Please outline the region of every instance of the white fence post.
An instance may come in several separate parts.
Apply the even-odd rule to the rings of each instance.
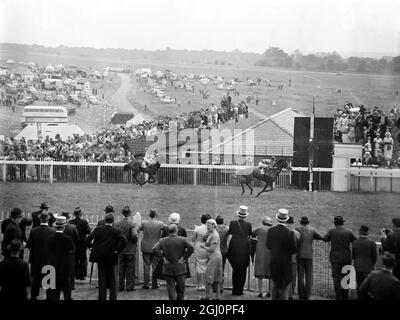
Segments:
[[[100,163],[97,167],[97,183],[100,184],[101,180],[101,170],[100,170],[101,168]]]
[[[197,170],[195,167],[193,170],[193,184],[196,185],[197,185]]]
[[[50,175],[49,179],[50,177],[50,183],[53,183],[53,162],[51,162],[50,164],[49,177]]]
[[[7,171],[6,170],[7,165],[5,162],[3,165],[2,172],[2,176],[3,182],[6,182],[7,175]]]

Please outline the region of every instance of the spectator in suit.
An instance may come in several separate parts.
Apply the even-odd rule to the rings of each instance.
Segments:
[[[329,230],[327,234],[323,237],[323,241],[331,243],[331,248],[329,258],[331,264],[332,270],[332,277],[333,279],[336,297],[336,300],[347,300],[348,296],[349,290],[342,288],[341,283],[343,276],[342,272],[342,268],[347,265],[351,265],[352,259],[350,248],[350,244],[356,239],[356,237],[351,230],[344,227],[344,223],[345,221],[342,216],[334,216],[334,222],[335,228]]]
[[[107,216],[107,214],[114,214],[115,212],[113,206],[109,205],[103,210]],[[105,224],[105,219],[103,219],[99,221],[98,222],[96,226],[97,227],[106,225]]]
[[[8,300],[13,302],[28,299],[27,290],[31,283],[31,280],[29,272],[29,264],[19,258],[20,251],[22,248],[22,242],[18,239],[14,239],[7,245],[6,250],[10,251],[9,259],[0,262],[0,301]]]
[[[395,256],[395,264],[393,268],[393,275],[400,280],[400,218],[393,218],[392,220],[393,228],[393,232],[385,233],[381,233],[381,238],[383,251],[387,251]]]
[[[289,300],[293,300],[293,299],[295,292],[297,276],[297,253],[296,253],[292,255],[292,279],[291,286],[289,292]],[[287,222],[287,227],[294,232],[296,240],[296,244],[297,248],[300,241],[301,236],[299,232],[293,227],[294,221],[294,220],[293,216],[289,216],[289,218]]]
[[[270,280],[271,274],[271,257],[269,249],[267,249],[267,238],[269,227],[273,226],[272,221],[269,217],[265,216],[262,219],[262,226],[256,228],[253,232],[253,236],[257,238],[257,242],[255,254],[254,273],[255,279],[256,277],[258,281],[259,291],[258,297],[261,298],[263,297],[263,279],[266,279],[268,283],[267,295],[268,299],[271,295],[271,284]]]
[[[360,237],[353,242],[352,249],[352,257],[354,261],[354,266],[356,273],[356,279],[358,296],[360,295],[359,288],[361,284],[371,271],[374,270],[377,259],[377,247],[376,243],[368,238],[369,228],[363,224],[360,228],[359,233]]]
[[[67,219],[63,216],[58,216],[54,224],[55,234],[50,235],[48,239],[49,242],[48,247],[48,265],[55,267],[56,277],[56,285],[55,289],[46,289],[46,300],[60,300],[61,290],[63,293],[64,300],[72,300],[71,293],[71,268],[70,257],[75,249],[72,238],[64,234],[65,227],[67,224]]]
[[[223,278],[221,284],[221,293],[223,293],[224,275],[225,265],[227,257],[228,244],[227,244],[229,233],[229,228],[224,224],[224,220],[221,216],[217,216],[215,220],[216,220],[217,226],[216,231],[218,232],[220,239],[220,249],[222,257],[223,269],[223,275],[222,273]]]
[[[87,242],[88,248],[92,249],[91,256],[91,261],[98,263],[99,293],[98,300],[106,300],[107,292],[108,287],[110,290],[110,300],[116,300],[117,298],[116,268],[118,260],[118,254],[123,250],[126,245],[127,241],[121,230],[117,228],[113,227],[114,217],[111,213],[107,213],[104,220],[105,225],[97,226],[88,237]]]
[[[292,255],[297,252],[296,240],[294,232],[288,228],[287,229],[286,223],[289,219],[288,210],[281,208],[276,215],[277,225],[269,229],[267,237],[267,247],[271,253],[271,268],[272,290],[272,300],[288,300],[289,296],[290,285],[292,280]]]
[[[67,223],[64,230],[64,234],[68,236],[73,240],[74,246],[74,252],[70,254],[71,273],[71,289],[74,290],[75,288],[75,260],[76,248],[78,247],[79,241],[79,236],[78,231],[75,225],[70,223],[70,213],[68,212],[62,212],[62,216],[66,217]]]
[[[3,255],[5,260],[9,258],[11,255],[11,251],[10,251],[6,249],[9,244],[11,244],[12,240],[16,239],[21,241],[22,245],[22,249],[25,245],[25,244],[23,240],[23,235],[21,230],[19,226],[22,220],[23,215],[23,211],[19,208],[13,208],[10,213],[10,220],[7,224],[7,226],[5,229],[3,240],[1,244],[2,252]]]
[[[154,246],[159,240],[161,236],[162,231],[165,226],[162,222],[157,220],[158,215],[156,209],[151,209],[149,215],[149,220],[143,221],[140,230],[144,234],[141,243],[141,249],[143,256],[143,264],[144,280],[143,289],[149,289],[150,273],[150,267],[152,271],[152,275],[151,279],[152,283],[152,289],[158,288],[157,277],[156,269],[158,261],[152,250]]]
[[[52,227],[55,221],[55,218],[53,213],[49,212],[49,204],[48,206],[47,202],[42,202],[40,206],[39,211],[34,212],[31,214],[32,218],[32,228],[34,228],[40,225],[40,221],[39,216],[41,213],[49,214],[49,226]]]
[[[23,241],[27,242],[26,233],[26,228],[32,225],[32,218],[27,217],[23,217],[19,225],[20,228],[22,233]],[[11,220],[11,218],[10,217],[2,221],[1,228],[1,233],[4,234],[7,226],[8,224]],[[20,256],[22,260],[23,254],[23,248],[20,252]]]
[[[48,254],[49,236],[54,234],[55,230],[48,225],[49,217],[48,213],[41,213],[39,217],[40,221],[41,221],[40,225],[32,229],[30,233],[29,238],[27,243],[27,247],[30,252],[29,257],[29,261],[31,265],[32,286],[31,289],[31,300],[36,300],[39,294],[42,280],[43,276],[42,271],[43,266],[47,265]]]
[[[86,243],[87,235],[90,234],[90,227],[88,221],[82,218],[82,211],[80,207],[76,207],[74,213],[75,219],[69,220],[70,224],[75,225],[77,229],[78,235],[78,242],[76,246],[75,259],[75,278],[79,280],[85,280],[87,273],[87,258],[86,254],[87,250],[87,245]]]
[[[174,224],[170,224],[167,228],[169,236],[159,240],[153,248],[153,252],[158,256],[164,260],[162,272],[166,280],[169,300],[184,300],[185,284],[186,274],[187,272],[185,263],[194,251],[194,248],[190,242],[184,237],[178,235],[178,226]]]
[[[379,270],[372,271],[363,282],[359,288],[360,298],[364,300],[400,300],[400,282],[393,274],[393,269],[395,262],[395,260],[393,256],[387,252],[385,252],[382,258],[383,268]]]
[[[136,224],[129,220],[132,213],[131,209],[126,205],[121,212],[124,217],[121,221],[115,224],[115,227],[120,229],[125,237],[127,241],[126,245],[123,250],[119,254],[118,258],[119,274],[119,291],[134,291],[135,279],[135,269],[137,246],[137,242],[138,238]],[[125,279],[126,281],[126,287],[125,284]]]
[[[244,286],[246,281],[247,268],[248,268],[250,261],[250,241],[249,239],[252,233],[252,224],[244,220],[248,215],[248,206],[240,206],[239,210],[236,213],[238,217],[238,220],[232,221],[230,223],[228,232],[231,237],[227,254],[227,258],[232,267],[232,295],[242,295]]]
[[[322,240],[322,235],[309,225],[310,221],[309,221],[308,217],[304,216],[300,219],[300,226],[295,229],[300,233],[300,240],[298,243],[297,257],[298,279],[298,291],[299,299],[304,299],[308,300],[311,296],[311,292],[313,279],[313,240]]]

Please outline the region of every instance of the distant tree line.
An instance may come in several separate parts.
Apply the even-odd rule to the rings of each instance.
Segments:
[[[298,69],[324,71],[329,71],[340,72],[344,71],[353,72],[359,72],[383,74],[400,74],[400,56],[392,57],[383,57],[379,59],[360,57],[350,57],[346,59],[340,56],[337,52],[327,53],[320,53],[303,55],[298,49],[290,55],[277,47],[271,47],[266,50],[262,56],[263,57],[254,64],[257,66],[279,67],[283,68]]]

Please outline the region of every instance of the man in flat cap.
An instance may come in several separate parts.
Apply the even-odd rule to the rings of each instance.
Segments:
[[[351,265],[352,261],[350,246],[353,242],[353,241],[357,239],[353,232],[349,229],[344,227],[344,223],[345,221],[342,216],[334,216],[334,222],[335,228],[329,230],[327,234],[323,237],[323,241],[331,243],[331,248],[329,258],[331,264],[332,270],[332,274],[334,285],[336,300],[348,300],[349,289],[342,289],[341,283],[343,276],[342,271],[343,267],[347,265]]]

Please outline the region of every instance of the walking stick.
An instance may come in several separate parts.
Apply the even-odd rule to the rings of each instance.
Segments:
[[[91,267],[90,274],[89,285],[91,285],[93,270],[94,262],[91,262]]]

